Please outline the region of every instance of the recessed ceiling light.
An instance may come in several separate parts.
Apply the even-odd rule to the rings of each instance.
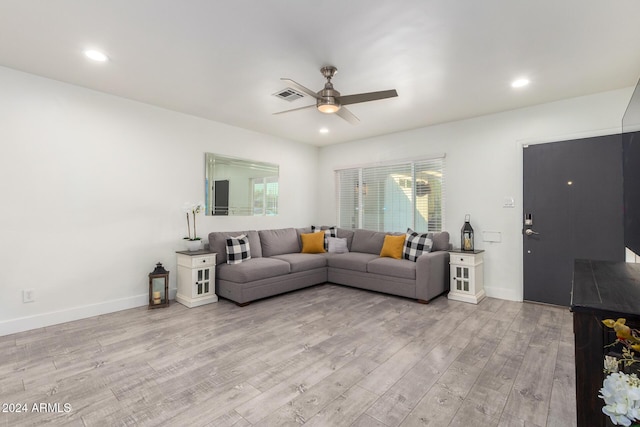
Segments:
[[[109,59],[108,58],[105,54],[99,51],[95,50],[85,50],[84,53],[86,57],[92,60],[99,62],[105,62]]]
[[[514,80],[511,84],[511,86],[514,88],[518,88],[526,86],[530,83],[530,80],[526,78],[521,78]]]
[[[329,133],[329,129],[327,128],[321,128],[320,130],[319,128],[319,133],[324,134],[325,134]]]

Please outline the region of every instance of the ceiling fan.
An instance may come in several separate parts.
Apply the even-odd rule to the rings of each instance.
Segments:
[[[317,92],[317,93],[298,83],[288,78],[281,78],[281,80],[286,81],[297,89],[311,96],[316,99],[316,104],[274,113],[275,114],[281,114],[314,107],[319,111],[326,114],[330,114],[334,113],[348,122],[354,125],[358,124],[360,120],[344,106],[347,105],[389,98],[398,96],[395,89],[389,90],[348,95],[342,96],[333,86],[331,80],[337,72],[337,68],[333,66],[324,66],[320,70],[323,75],[327,80],[323,89]]]

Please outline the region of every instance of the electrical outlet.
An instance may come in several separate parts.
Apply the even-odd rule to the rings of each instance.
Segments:
[[[35,300],[35,290],[33,289],[24,289],[23,292],[23,303],[27,303],[34,302]]]

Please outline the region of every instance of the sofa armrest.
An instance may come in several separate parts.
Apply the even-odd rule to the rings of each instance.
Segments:
[[[416,299],[424,301],[428,301],[449,290],[449,283],[450,275],[449,262],[450,254],[446,251],[437,251],[424,254],[419,257],[416,262]]]

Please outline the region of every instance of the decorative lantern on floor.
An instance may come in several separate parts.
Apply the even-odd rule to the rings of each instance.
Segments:
[[[169,306],[169,271],[165,270],[161,263],[159,262],[153,272],[149,273],[149,309],[164,307]]]
[[[465,217],[465,222],[461,230],[461,249],[464,251],[474,251],[474,233],[473,229],[470,224],[470,216],[468,213]]]

